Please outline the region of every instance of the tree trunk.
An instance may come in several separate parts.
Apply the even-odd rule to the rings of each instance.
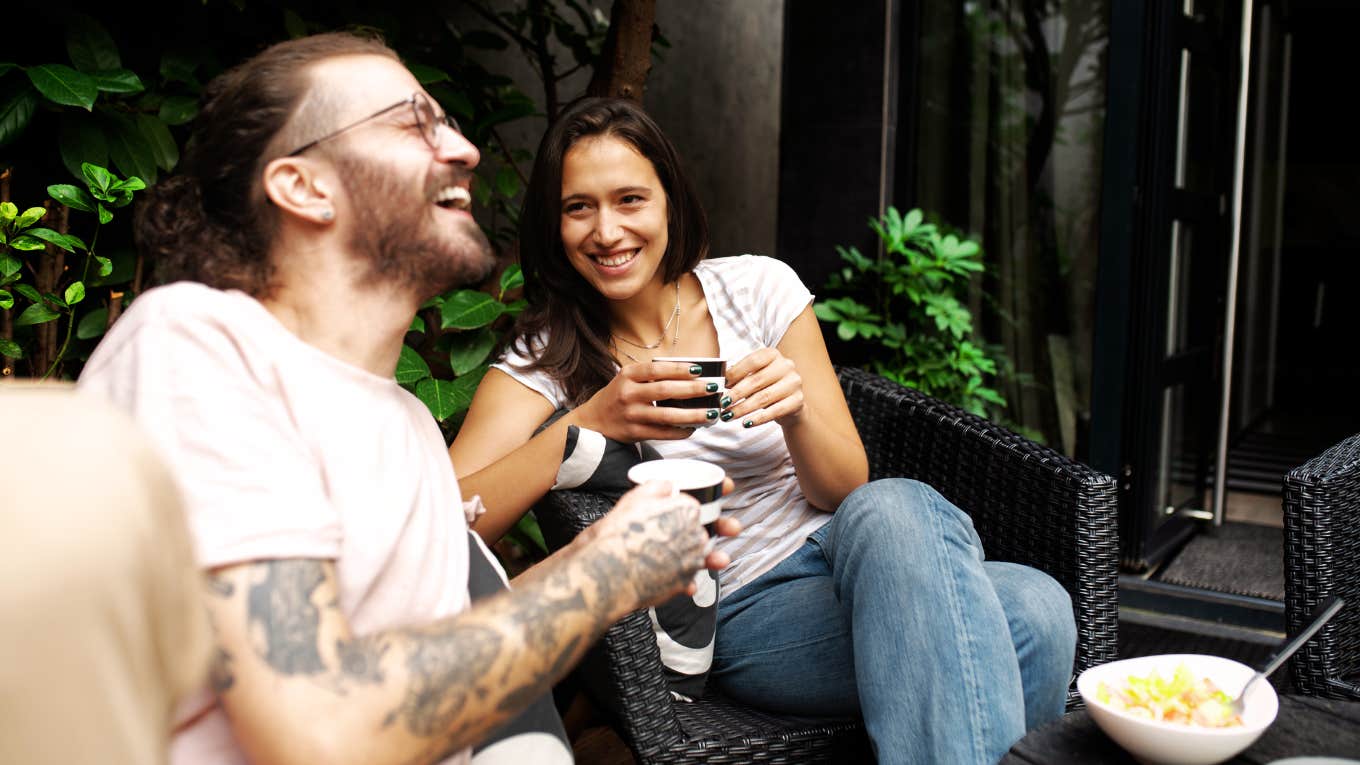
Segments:
[[[646,81],[651,65],[651,49],[652,33],[655,17],[655,0],[614,0],[611,11],[610,25],[600,57],[587,90],[588,95],[627,98],[641,103]]]

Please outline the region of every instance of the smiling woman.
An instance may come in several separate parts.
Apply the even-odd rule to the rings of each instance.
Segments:
[[[482,495],[489,510],[474,525],[488,539],[497,538],[542,496],[564,480],[560,467],[573,433],[652,448],[664,459],[692,458],[721,465],[734,482],[718,523],[739,522],[743,534],[714,542],[732,561],[720,575],[711,680],[727,695],[753,707],[806,716],[863,716],[881,762],[994,762],[1027,728],[1062,714],[1075,646],[1072,606],[1062,586],[1033,568],[986,561],[969,518],[928,486],[904,479],[867,482],[867,460],[811,308],[812,295],[790,267],[770,257],[707,257],[707,223],[668,139],[636,103],[590,98],[569,107],[542,140],[521,219],[521,254],[528,302],[512,346],[484,379],[450,452],[464,490]],[[699,398],[723,387],[702,377],[704,366],[672,359],[699,357],[726,360],[725,394],[712,409],[655,405],[666,400]],[[541,424],[559,408],[569,411],[545,427]],[[646,356],[664,343],[663,359]]]

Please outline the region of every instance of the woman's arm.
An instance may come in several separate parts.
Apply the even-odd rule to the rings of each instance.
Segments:
[[[533,504],[546,494],[555,482],[565,447],[568,425],[583,427],[622,442],[687,438],[692,432],[688,426],[706,422],[704,411],[652,406],[652,400],[701,396],[705,388],[685,366],[671,362],[649,362],[625,366],[606,387],[535,436],[533,431],[553,413],[553,406],[547,399],[500,370],[490,369],[478,387],[468,414],[449,452],[464,496],[480,495],[487,510],[472,526],[489,543],[503,536]]]
[[[479,385],[463,424],[449,450],[461,492],[466,497],[480,495],[487,510],[472,526],[489,544],[501,538],[536,501],[540,499],[553,485],[565,446],[568,422],[562,417],[535,437],[534,432],[554,411],[552,403],[499,369],[490,369]]]
[[[739,422],[757,425],[774,420],[782,426],[802,491],[813,506],[833,512],[850,492],[868,480],[867,458],[830,359],[816,318],[809,305],[795,318],[777,348],[761,348],[728,368],[729,394],[736,403],[729,410]]]

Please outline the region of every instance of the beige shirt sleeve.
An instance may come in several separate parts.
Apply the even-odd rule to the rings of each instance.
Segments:
[[[0,442],[0,622],[0,762],[49,763],[165,763],[174,703],[205,680],[211,638],[200,598],[201,576],[193,560],[179,497],[167,469],[129,419],[96,398],[78,395],[65,386],[36,386],[0,383],[0,417],[6,436]]]

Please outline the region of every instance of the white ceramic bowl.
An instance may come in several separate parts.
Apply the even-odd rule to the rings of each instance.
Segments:
[[[1196,678],[1206,677],[1231,696],[1236,694],[1254,673],[1253,668],[1223,657],[1192,654],[1167,654],[1121,660],[1090,668],[1079,675],[1077,687],[1090,715],[1097,725],[1118,744],[1140,761],[1157,765],[1209,765],[1230,759],[1251,745],[1275,719],[1278,712],[1278,697],[1268,680],[1256,681],[1246,697],[1241,726],[1225,728],[1205,728],[1139,718],[1098,701],[1097,691],[1101,681],[1118,688],[1131,676],[1144,677],[1155,671],[1169,680],[1179,665],[1185,664]]]

